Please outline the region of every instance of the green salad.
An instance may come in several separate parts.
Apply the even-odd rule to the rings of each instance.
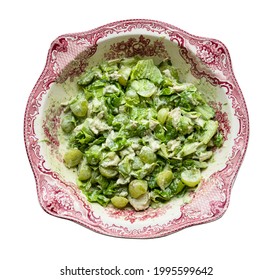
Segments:
[[[77,170],[77,182],[78,186],[90,202],[95,202],[105,207],[111,203],[116,208],[132,207],[137,211],[144,210],[151,206],[168,201],[174,197],[182,197],[187,193],[195,189],[200,183],[203,169],[207,168],[209,160],[212,158],[214,150],[223,144],[223,136],[219,130],[218,123],[215,119],[215,111],[206,101],[202,93],[192,83],[182,83],[179,79],[178,70],[171,65],[170,61],[164,61],[155,66],[153,59],[142,59],[135,57],[103,62],[99,65],[88,69],[77,79],[78,91],[72,99],[67,104],[61,119],[61,128],[67,140],[67,149],[63,157],[65,166]]]

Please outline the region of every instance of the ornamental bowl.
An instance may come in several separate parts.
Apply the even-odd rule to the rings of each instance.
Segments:
[[[99,233],[116,237],[135,238],[152,238],[164,236],[192,226],[214,221],[222,216],[228,208],[232,187],[239,169],[241,165],[248,145],[249,129],[248,113],[243,96],[233,72],[229,53],[225,45],[218,40],[195,36],[167,23],[151,20],[126,20],[108,24],[86,32],[62,35],[52,42],[49,50],[45,67],[30,95],[26,107],[24,123],[24,137],[27,154],[35,177],[39,202],[43,209],[51,215],[73,221]],[[157,208],[150,207],[146,210],[138,212],[131,209],[120,210],[110,206],[105,208],[95,203],[89,203],[77,186],[75,172],[65,167],[62,158],[64,148],[58,137],[62,108],[61,104],[67,102],[73,94],[73,87],[76,78],[85,70],[87,66],[99,64],[101,61],[134,56],[153,58],[155,62],[159,62],[166,58],[170,59],[185,81],[195,84],[198,89],[206,94],[215,110],[220,129],[224,137],[224,143],[222,147],[216,150],[213,161],[203,173],[203,178],[196,192],[190,197],[187,203],[183,202],[179,199],[175,199]]]

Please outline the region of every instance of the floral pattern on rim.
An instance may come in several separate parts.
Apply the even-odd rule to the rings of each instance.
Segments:
[[[222,110],[223,108],[223,104],[219,102],[209,102],[210,106],[215,109],[215,117],[219,124],[219,129],[222,134],[223,134],[224,138],[224,140],[227,140],[231,130],[231,127],[230,122],[228,118],[228,114]]]
[[[73,78],[78,76],[84,71],[88,64],[87,61],[91,56],[95,54],[97,48],[96,44],[95,46],[90,47],[83,51],[73,60],[69,63],[60,71],[58,76],[56,80],[56,82],[60,83],[65,82],[68,78],[73,81]]]
[[[46,143],[47,143],[54,149],[58,148],[60,143],[59,142],[58,135],[58,131],[60,124],[60,116],[63,110],[63,108],[61,107],[57,109],[59,110],[51,109],[46,115],[46,117],[44,121],[43,122],[42,127],[45,135],[47,139]]]
[[[185,220],[195,220],[197,221],[214,217],[217,211],[215,209],[222,206],[222,208],[226,207],[227,197],[228,199],[226,192],[228,191],[225,187],[225,183],[222,177],[219,172],[218,172],[209,177],[207,180],[203,180],[199,190],[195,195],[195,199],[189,204],[181,207],[181,212]],[[213,207],[213,212],[212,210]]]
[[[90,225],[90,223],[98,224],[102,223],[101,219],[95,215],[90,206],[77,187],[63,182],[56,173],[51,173],[46,167],[44,174],[40,176],[39,180],[41,184],[41,192],[39,196],[40,203],[46,208],[44,208],[50,215],[60,216],[69,219],[77,221],[82,224],[86,226]],[[56,180],[52,180],[53,177]]]
[[[209,67],[212,69],[222,71],[225,76],[228,72],[227,65],[227,57],[226,53],[224,49],[218,42],[214,41],[207,40],[203,41],[197,41],[199,40],[193,41],[193,40],[189,42],[192,43],[196,46],[197,50],[196,54],[201,60],[203,62]]]
[[[126,220],[130,221],[131,225],[137,221],[144,221],[146,220],[155,218],[160,216],[166,213],[170,208],[171,207],[167,204],[163,206],[165,207],[155,208],[157,209],[150,208],[144,212],[136,212],[135,210],[131,209],[126,211],[122,210],[112,207],[107,209],[109,216],[116,219],[123,218]]]
[[[162,41],[158,40],[155,40],[152,44],[150,39],[146,38],[142,35],[140,35],[138,39],[134,38],[133,37],[128,39],[127,41],[123,41],[115,43],[110,46],[110,50],[104,55],[105,59],[108,60],[116,59],[124,57],[133,57],[138,55],[142,57],[146,56],[150,57],[153,56],[157,56],[163,59],[169,58],[169,56]]]
[[[224,45],[216,40],[203,38],[191,35],[184,31],[171,25],[161,22],[149,20],[128,20],[112,23],[90,31],[77,34],[71,34],[60,37],[52,44],[44,71],[36,84],[29,98],[25,114],[24,133],[26,149],[36,180],[39,199],[42,207],[49,212],[47,205],[52,205],[56,216],[66,218],[82,224],[95,231],[109,235],[136,238],[146,238],[163,236],[190,226],[212,221],[222,216],[227,208],[229,200],[231,188],[245,153],[248,141],[249,124],[247,111],[243,97],[232,70],[228,52]],[[66,185],[50,170],[46,170],[44,166],[44,159],[40,152],[40,144],[35,133],[34,125],[43,99],[46,95],[51,83],[57,81],[61,82],[78,74],[84,67],[79,67],[79,61],[84,62],[84,59],[95,53],[97,49],[97,41],[111,34],[126,34],[134,31],[136,29],[170,37],[170,41],[177,42],[180,54],[191,67],[191,73],[198,78],[204,77],[213,85],[226,89],[226,96],[232,101],[233,117],[237,118],[239,127],[231,153],[224,168],[215,173],[205,183],[211,188],[202,188],[194,198],[193,202],[182,207],[180,216],[163,224],[155,224],[134,229],[129,226],[116,224],[107,224],[95,214],[89,204],[77,193],[75,189],[67,186],[62,186],[64,194],[53,188],[56,184]],[[223,70],[221,78],[198,67],[198,62],[194,58],[192,52],[188,52],[186,45],[189,41],[192,46],[202,45],[206,40],[220,45],[227,60],[227,68]],[[213,68],[220,69],[216,58],[210,59],[209,52],[203,49],[203,60],[199,57],[203,63],[207,60]],[[70,61],[77,61],[77,57],[82,54],[85,58],[81,59],[73,66],[66,68]],[[80,215],[73,215],[77,203],[77,211]],[[47,190],[46,196],[42,197],[45,189]],[[54,179],[58,179],[58,183],[53,183]],[[66,215],[67,211],[71,213],[70,217]],[[74,203],[74,209],[71,203],[72,199]],[[87,55],[83,53],[88,49]],[[66,191],[67,187],[71,192]]]
[[[64,192],[59,186],[55,185],[51,185],[46,182],[45,181],[42,188],[43,190],[43,198],[47,205],[48,209],[54,213],[58,214],[64,212],[71,212],[75,213],[74,203],[69,194]]]
[[[56,55],[57,54],[59,53],[57,52],[67,52],[68,48],[68,43],[66,39],[64,38],[59,38],[59,40],[55,40],[57,41],[52,45],[52,53]]]

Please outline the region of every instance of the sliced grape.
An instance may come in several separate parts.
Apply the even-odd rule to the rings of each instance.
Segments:
[[[190,169],[188,170],[184,170],[181,174],[181,178],[183,183],[188,186],[190,187],[194,187],[198,185],[200,183],[201,179],[201,173],[199,169]]]

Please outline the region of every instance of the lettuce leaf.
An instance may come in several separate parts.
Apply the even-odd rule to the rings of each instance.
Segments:
[[[89,195],[88,193],[88,200],[91,202],[96,202],[105,207],[109,204],[110,200],[110,198],[108,198],[104,195],[103,195],[101,190],[96,190],[92,191]]]
[[[139,60],[132,70],[131,75],[131,79],[134,80],[147,79],[154,83],[155,84],[159,85],[162,81],[163,80],[162,75],[160,71],[154,64],[153,60],[151,59],[147,59],[145,60]]]

